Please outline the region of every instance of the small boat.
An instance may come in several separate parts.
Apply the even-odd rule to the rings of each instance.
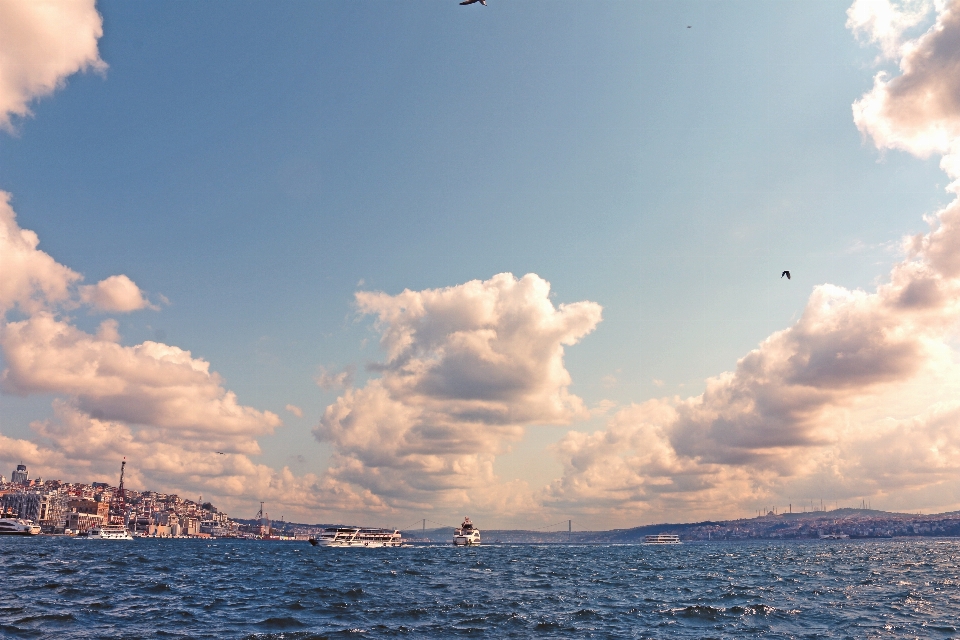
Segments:
[[[87,531],[86,537],[90,539],[119,540],[133,540],[133,537],[123,524],[106,524],[101,526],[92,528]]]
[[[29,521],[23,519],[7,518],[0,518],[0,535],[38,535],[41,531],[41,527],[33,524]]]
[[[475,528],[469,517],[465,517],[463,522],[460,528],[454,530],[453,539],[454,546],[471,546],[480,545],[481,541],[479,529]]]
[[[647,535],[644,539],[644,544],[681,544],[681,541],[678,535],[670,534],[657,534],[653,535]]]
[[[403,546],[402,536],[398,530],[361,528],[357,527],[337,527],[324,529],[320,535],[309,539],[310,544],[314,546],[339,547],[365,547],[369,548],[386,547],[398,547]]]

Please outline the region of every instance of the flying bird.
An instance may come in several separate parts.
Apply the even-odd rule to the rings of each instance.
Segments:
[[[687,28],[689,29],[693,27],[691,25],[687,25],[686,29]]]
[[[224,452],[218,451],[214,452],[220,455],[225,455]]]
[[[486,0],[465,0],[459,3],[461,6],[465,5],[469,5],[478,2],[487,7]]]
[[[786,270],[784,271],[783,271],[781,275],[781,280],[785,275],[790,281],[791,277],[790,271]]]

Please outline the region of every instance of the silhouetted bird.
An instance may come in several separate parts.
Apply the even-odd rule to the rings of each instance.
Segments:
[[[216,453],[220,455],[225,455],[224,452],[217,451],[214,453]]]
[[[787,270],[786,270],[782,272],[781,277],[781,278],[785,276],[790,280],[791,279],[791,275],[789,271]]]
[[[689,24],[686,28],[690,29],[691,28],[692,28]]]
[[[483,5],[486,6],[486,0],[463,0],[465,1],[458,3],[461,5],[469,5],[474,3],[479,2]]]

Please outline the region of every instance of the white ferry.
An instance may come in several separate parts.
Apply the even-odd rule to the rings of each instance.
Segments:
[[[647,535],[644,539],[644,544],[681,544],[681,541],[678,535],[668,534],[658,534],[654,535]]]
[[[481,541],[479,529],[475,528],[469,517],[465,517],[463,522],[460,528],[454,530],[453,539],[453,544],[457,546],[469,546],[480,545]]]
[[[86,537],[90,539],[119,540],[133,540],[133,537],[123,524],[108,524],[88,529]]]
[[[5,518],[0,518],[0,535],[38,535],[41,531],[41,527],[33,524],[29,521],[23,519]]]
[[[320,535],[309,539],[310,544],[314,546],[341,547],[399,547],[403,545],[401,533],[397,530],[381,529],[369,529],[354,527],[325,528]]]

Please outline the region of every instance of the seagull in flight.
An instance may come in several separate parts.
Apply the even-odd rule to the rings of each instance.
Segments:
[[[784,270],[781,275],[781,280],[785,275],[790,281],[791,277],[790,271],[786,270]]]
[[[478,2],[480,2],[482,5],[487,6],[486,0],[465,0],[459,3],[462,7],[464,5],[469,5]]]

